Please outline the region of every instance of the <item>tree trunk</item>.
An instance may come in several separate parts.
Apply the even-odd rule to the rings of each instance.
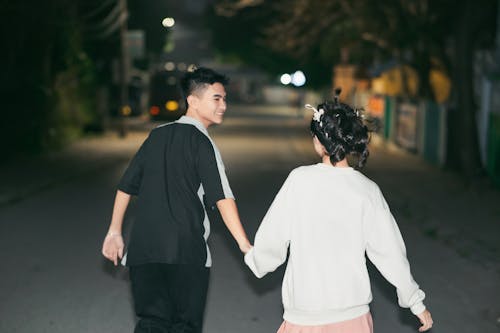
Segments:
[[[461,8],[461,12],[457,17],[454,41],[453,84],[455,104],[454,110],[449,113],[450,120],[449,125],[449,146],[450,148],[448,161],[452,163],[452,167],[459,170],[468,180],[479,174],[481,167],[478,142],[476,119],[475,114],[476,114],[473,89],[473,67],[474,45],[472,32],[473,28],[472,16],[473,4],[466,0],[457,7]]]
[[[415,65],[416,69],[418,73],[419,80],[420,80],[418,88],[418,95],[428,100],[435,101],[435,97],[434,92],[430,84],[430,79],[431,61],[430,63],[431,58],[428,52],[420,48],[414,53],[416,54]]]

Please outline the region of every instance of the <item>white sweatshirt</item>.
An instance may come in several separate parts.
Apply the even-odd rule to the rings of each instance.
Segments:
[[[415,315],[425,311],[423,301],[425,295],[414,280],[411,274],[404,243],[397,225],[378,186],[361,173],[351,168],[334,167],[321,163],[315,165],[299,167],[291,172],[265,216],[256,234],[253,248],[245,256],[245,262],[258,278],[273,271],[285,261],[289,249],[289,256],[282,286],[282,299],[284,307],[284,319],[297,325],[322,325],[352,319],[367,313],[372,299],[369,277],[366,266],[365,253],[387,280],[396,287],[400,307],[409,307]]]

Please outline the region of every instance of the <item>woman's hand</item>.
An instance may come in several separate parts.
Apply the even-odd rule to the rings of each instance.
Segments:
[[[422,325],[419,329],[419,332],[423,332],[428,330],[433,327],[433,322],[431,314],[428,310],[425,310],[425,311],[418,315],[417,316],[419,319]]]
[[[253,247],[248,241],[243,244],[239,246],[240,249],[243,254],[247,254],[251,249]]]

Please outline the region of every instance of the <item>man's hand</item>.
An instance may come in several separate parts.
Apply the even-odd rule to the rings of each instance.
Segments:
[[[217,207],[226,226],[235,240],[238,244],[240,250],[245,254],[251,249],[251,245],[248,239],[244,229],[241,223],[237,207],[234,199],[228,198],[217,201]]]
[[[121,234],[115,233],[108,233],[105,238],[102,249],[102,254],[108,259],[113,262],[116,267],[118,264],[118,258],[122,259],[123,255],[124,245],[123,239]]]
[[[418,315],[417,316],[422,324],[423,325],[419,328],[419,332],[423,332],[429,330],[431,327],[432,329],[433,321],[431,315],[431,313],[427,310],[425,310],[425,311]]]

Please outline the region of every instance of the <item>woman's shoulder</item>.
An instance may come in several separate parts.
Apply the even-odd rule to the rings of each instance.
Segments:
[[[380,189],[376,182],[371,179],[360,171],[350,168],[345,170],[343,170],[348,172],[341,173],[342,176],[351,178],[350,184],[358,184],[358,186],[363,188],[369,192],[380,192]],[[289,174],[288,178],[297,179],[306,177],[306,178],[312,175],[324,176],[324,168],[318,167],[319,164],[314,164],[310,165],[305,165],[299,166],[293,169]]]
[[[381,191],[377,183],[373,180],[360,171],[359,170],[355,170],[354,175],[360,188],[361,189],[367,194],[377,194]]]
[[[378,187],[377,183],[362,172],[358,170],[354,170],[356,175],[360,180],[362,182],[368,186],[372,188],[378,188]]]
[[[303,176],[308,174],[317,172],[315,168],[313,167],[316,165],[304,165],[296,167],[295,168],[291,170],[288,177],[298,177]]]

